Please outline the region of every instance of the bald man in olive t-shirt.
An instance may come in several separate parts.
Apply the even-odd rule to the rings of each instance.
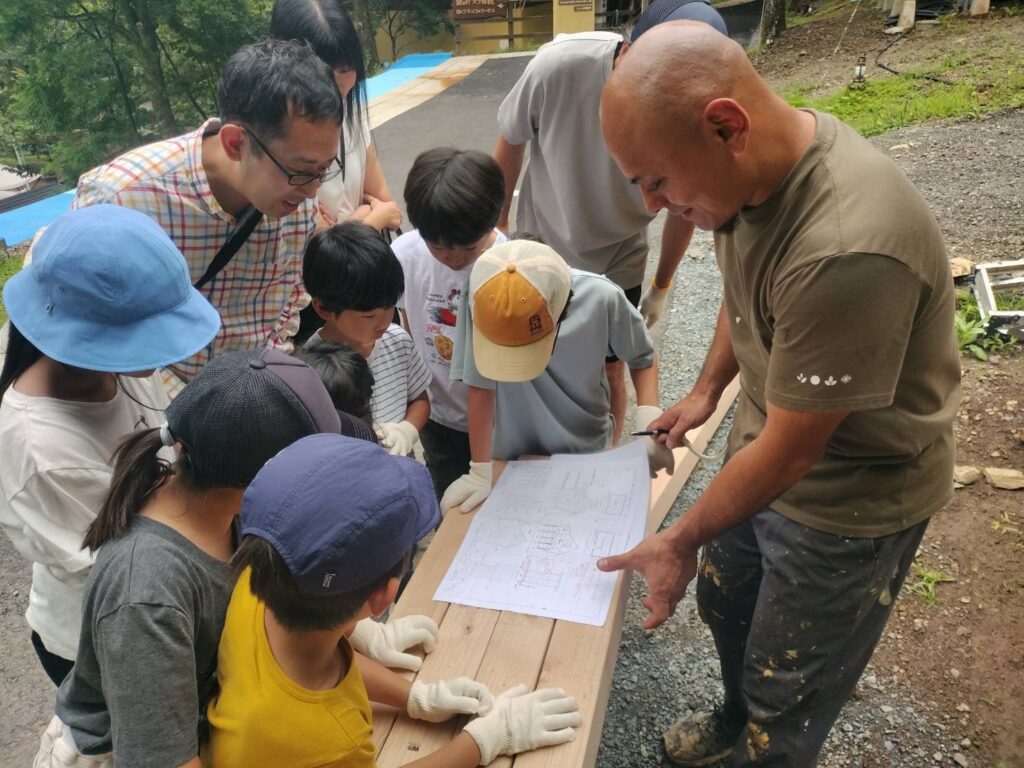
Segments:
[[[716,642],[725,690],[724,703],[713,712],[686,715],[665,733],[666,753],[678,765],[706,765],[728,756],[728,767],[811,766],[873,652],[931,516],[952,498],[953,424],[960,393],[952,278],[938,226],[922,197],[893,162],[831,115],[794,109],[770,91],[739,47],[693,24],[661,24],[642,38],[610,80],[602,99],[602,124],[610,152],[653,209],[663,207],[714,234],[725,294],[712,346],[693,390],[648,427],[669,429],[668,444],[709,417],[728,382],[738,373],[742,391],[729,438],[729,460],[680,521],[625,554],[598,562],[603,570],[633,568],[648,581],[649,629],[669,618],[690,581],[696,578],[698,607]]]

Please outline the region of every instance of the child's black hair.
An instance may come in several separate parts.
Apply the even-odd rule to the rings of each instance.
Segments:
[[[326,595],[310,595],[300,592],[284,560],[269,542],[256,536],[250,535],[245,537],[232,559],[233,570],[236,580],[248,567],[250,571],[250,586],[252,594],[265,604],[282,626],[293,631],[322,631],[336,629],[354,618],[373,593],[393,578],[401,579],[411,564],[411,551],[379,577],[362,588],[338,594]]]
[[[365,358],[346,344],[318,339],[294,350],[293,356],[301,360],[315,371],[325,386],[336,409],[347,413],[371,424],[371,411],[370,402],[375,381]]]
[[[329,312],[341,312],[346,310],[367,311],[394,306],[404,291],[404,275],[399,261],[379,232],[369,225],[356,221],[345,221],[317,234],[307,244],[304,257],[302,275],[306,289],[313,299],[320,301]]]
[[[8,344],[0,378],[0,398],[15,381],[36,362],[43,357],[42,352],[23,336],[13,323],[8,323]]]
[[[404,196],[410,221],[425,241],[445,246],[470,246],[478,242],[495,227],[499,220],[505,193],[504,177],[500,168],[491,156],[477,150],[461,150],[443,147],[425,151],[416,158],[405,183]]]

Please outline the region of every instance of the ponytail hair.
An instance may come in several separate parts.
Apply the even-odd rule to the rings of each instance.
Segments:
[[[0,376],[0,398],[5,394],[8,388],[30,367],[43,356],[42,352],[22,335],[13,322],[8,322],[8,338],[6,354]]]
[[[103,544],[123,534],[129,526],[132,518],[143,506],[148,496],[162,485],[173,472],[171,464],[158,455],[163,446],[159,427],[131,434],[121,444],[112,457],[113,475],[109,493],[95,520],[90,524],[82,545],[94,552]]]

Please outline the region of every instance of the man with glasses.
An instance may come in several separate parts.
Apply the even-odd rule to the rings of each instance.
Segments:
[[[223,328],[209,347],[191,358],[168,366],[164,380],[173,394],[207,362],[221,352],[272,345],[289,351],[299,320],[299,311],[310,301],[301,282],[302,250],[315,228],[316,193],[320,183],[344,172],[337,154],[344,108],[330,69],[306,44],[289,41],[269,41],[243,47],[228,60],[218,85],[217,102],[219,114],[191,133],[131,150],[107,164],[85,173],[79,181],[74,208],[107,202],[140,210],[158,221],[185,256],[194,283],[207,276],[201,290],[220,313]],[[227,242],[241,242],[234,254],[210,279],[211,265]],[[257,221],[246,237],[247,225]]]

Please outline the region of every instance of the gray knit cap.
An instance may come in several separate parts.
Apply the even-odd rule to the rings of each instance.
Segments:
[[[341,431],[341,422],[326,390],[316,373],[302,362],[277,350],[264,349],[252,352],[232,352],[219,355],[201,370],[167,408],[166,417],[172,437],[182,444],[183,455],[200,481],[214,486],[246,487],[268,460],[293,442],[311,434]]]

